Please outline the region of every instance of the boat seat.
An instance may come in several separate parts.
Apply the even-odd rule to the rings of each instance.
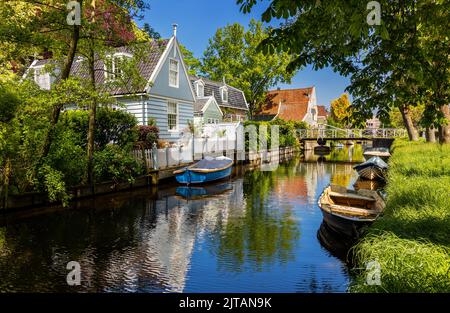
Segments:
[[[380,212],[376,210],[369,209],[365,209],[353,207],[337,205],[333,204],[334,205],[330,205],[330,208],[331,212],[340,213],[353,216],[375,216],[379,214]]]
[[[329,194],[330,197],[345,198],[350,198],[355,199],[362,200],[370,202],[374,202],[376,201],[374,198],[368,197],[361,195],[349,193],[340,193],[331,191]]]

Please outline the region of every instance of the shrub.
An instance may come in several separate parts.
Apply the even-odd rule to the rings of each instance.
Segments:
[[[137,139],[138,135],[137,130],[137,121],[134,115],[122,110],[115,110],[108,108],[100,108],[97,113],[97,127],[95,137],[97,145],[101,148],[111,143],[115,143],[122,147],[133,144]]]
[[[124,182],[133,182],[135,177],[143,173],[143,166],[133,158],[128,151],[126,151],[116,145],[107,145],[103,150],[94,152],[94,173],[96,181],[100,182],[113,180],[115,183]]]
[[[279,147],[286,147],[290,146],[295,147],[299,145],[299,139],[297,135],[297,129],[302,129],[307,128],[306,123],[303,122],[285,121],[281,119],[276,119],[270,122],[264,121],[248,121],[244,122],[244,127],[251,125],[255,125],[258,132],[259,130],[259,126],[263,125],[267,125],[267,133],[266,137],[267,141],[267,145],[270,149],[271,143],[271,126],[279,126]],[[246,147],[248,150],[249,144],[249,134],[246,134]],[[257,134],[257,138],[259,138],[259,134]]]
[[[63,173],[51,167],[50,165],[46,164],[39,168],[38,174],[38,178],[36,184],[39,189],[46,192],[50,201],[54,201],[61,200],[64,206],[66,206],[70,198],[66,190],[66,186]]]
[[[95,136],[94,140],[98,149],[103,149],[107,144],[114,143],[122,147],[130,145],[136,141],[138,136],[137,129],[137,119],[131,114],[122,110],[116,110],[106,107],[99,107],[97,111]],[[61,116],[61,127],[73,129],[76,133],[80,134],[80,144],[84,149],[87,144],[87,137],[89,116],[89,112],[84,110],[69,110]]]
[[[142,126],[138,126],[138,141],[142,143],[143,143],[144,147],[147,148],[151,148],[153,144],[154,143],[158,141],[159,135],[159,131],[158,127],[154,126],[144,126],[140,125]]]

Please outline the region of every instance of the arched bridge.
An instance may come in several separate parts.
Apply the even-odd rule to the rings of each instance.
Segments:
[[[327,140],[370,140],[378,138],[393,139],[407,136],[406,129],[384,128],[356,129],[347,129],[333,128],[329,129],[323,128],[313,128],[311,129],[298,129],[297,132],[301,140],[316,140],[320,138]]]

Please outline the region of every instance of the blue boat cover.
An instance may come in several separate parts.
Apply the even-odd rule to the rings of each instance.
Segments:
[[[217,169],[225,167],[231,163],[232,163],[232,159],[218,159],[208,158],[204,158],[192,166],[191,167],[191,168],[202,169]]]

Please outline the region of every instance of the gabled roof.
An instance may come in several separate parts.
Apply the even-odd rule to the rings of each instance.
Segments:
[[[267,91],[266,100],[262,107],[261,111],[256,115],[273,116],[287,121],[291,120],[296,121],[303,121],[303,120],[308,112],[308,105],[314,91],[314,87],[310,87],[306,88],[291,89]]]
[[[325,106],[321,105],[319,105],[317,106],[318,112],[318,116],[323,117],[328,117],[329,114]]]
[[[201,113],[203,109],[207,103],[210,99],[210,97],[206,97],[208,98],[204,98],[196,99],[196,100],[194,104],[194,113]]]
[[[149,81],[170,41],[166,39],[164,40],[154,40],[147,43],[146,51],[144,59],[139,62],[138,67],[139,72],[143,79],[147,82]],[[107,91],[112,95],[123,95],[137,93],[144,93],[146,90],[147,83],[144,83],[139,86],[132,86],[131,82],[126,85],[118,84],[113,85],[108,85]],[[89,74],[86,62],[81,62],[76,58],[72,64],[71,75],[85,78],[89,78]],[[97,86],[104,86],[106,90],[105,79],[104,64],[103,60],[97,60],[95,63],[95,78]],[[133,47],[126,46],[114,48],[112,53],[114,54],[118,53],[133,54]],[[32,64],[32,68],[52,63],[54,61],[50,59],[44,60],[37,60]]]
[[[214,97],[219,107],[228,107],[243,110],[248,110],[248,106],[243,91],[222,82],[218,82],[207,79],[202,77],[202,78],[195,76],[191,75],[189,78],[195,91],[195,82],[201,79],[204,84],[204,95],[205,97],[214,95]],[[228,91],[228,102],[223,102],[221,97],[221,93],[220,91],[222,87],[227,87]]]
[[[217,106],[217,107],[223,117],[223,113],[222,111],[218,105],[217,102],[213,96],[207,96],[209,97],[197,98],[194,104],[194,113],[204,113],[210,105],[214,105]]]

